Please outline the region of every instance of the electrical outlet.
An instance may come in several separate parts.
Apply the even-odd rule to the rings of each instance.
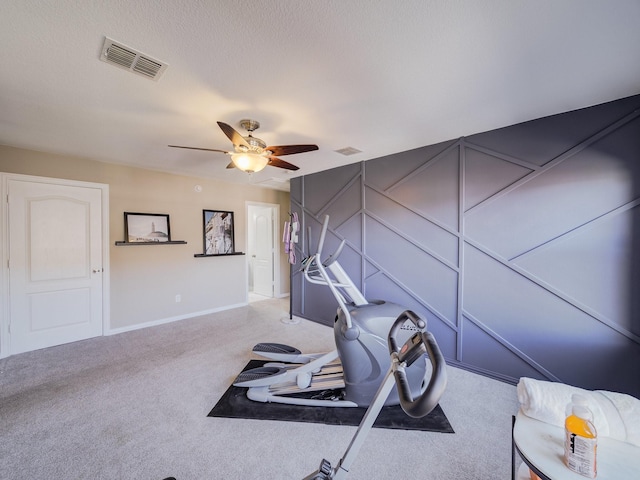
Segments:
[[[175,296],[175,301],[176,303],[180,303],[181,301],[181,295],[179,294]]]

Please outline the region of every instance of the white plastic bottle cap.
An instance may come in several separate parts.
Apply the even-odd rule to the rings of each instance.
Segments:
[[[580,418],[590,421],[592,420],[592,414],[588,407],[581,405],[577,404],[579,405],[574,405],[572,411],[573,415],[574,415]]]
[[[571,397],[571,401],[566,405],[565,412],[565,416],[570,416],[573,412],[573,406],[580,405],[588,407],[589,403],[588,399],[584,396],[580,394],[573,393]]]

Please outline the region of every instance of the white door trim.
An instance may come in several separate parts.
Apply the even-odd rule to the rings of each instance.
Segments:
[[[9,259],[9,230],[8,207],[8,187],[11,180],[60,185],[94,188],[101,190],[102,216],[102,256],[103,260],[102,307],[103,335],[110,330],[110,284],[109,239],[109,186],[105,184],[70,180],[17,174],[0,173],[1,184],[0,189],[2,199],[0,213],[0,239],[2,239],[1,253],[2,263],[0,267],[0,359],[11,355],[10,346],[10,334],[9,330],[10,312],[9,271],[8,265]]]
[[[273,268],[274,270],[274,297],[282,297],[280,277],[280,255],[281,255],[279,246],[280,242],[280,205],[271,203],[247,201],[245,201],[245,213],[246,221],[245,232],[246,236],[245,241],[245,245],[249,245],[250,220],[249,209],[250,206],[269,207],[273,208],[274,214],[273,238],[274,252]],[[248,276],[250,256],[247,254],[245,269],[247,276],[245,283],[247,290],[247,302],[249,285]]]

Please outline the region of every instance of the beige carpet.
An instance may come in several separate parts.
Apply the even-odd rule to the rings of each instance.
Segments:
[[[0,359],[0,478],[9,480],[142,479],[159,480],[172,475],[178,480],[231,479],[300,479],[316,469],[323,456],[335,464],[342,455],[357,428],[331,425],[206,417],[208,413],[251,356],[251,347],[260,340],[291,344],[307,352],[333,349],[332,329],[304,320],[291,326],[280,321],[288,315],[288,299],[273,299],[253,303],[249,306],[156,327],[84,341]],[[450,367],[448,388],[440,402],[456,434],[378,429],[371,431],[350,473],[350,480],[391,479],[509,479],[511,474],[511,415],[517,412],[516,387]]]

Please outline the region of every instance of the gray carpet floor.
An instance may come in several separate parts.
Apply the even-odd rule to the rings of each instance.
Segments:
[[[309,353],[333,349],[333,330],[305,320],[293,325],[280,321],[288,316],[288,299],[271,299],[252,303],[244,307],[150,328],[92,339],[0,359],[0,478],[5,480],[92,479],[138,479],[161,480],[171,475],[180,480],[229,479],[300,479],[315,470],[323,456],[336,465],[357,427],[206,417],[210,410],[251,357],[251,347],[260,340],[291,344]],[[448,366],[449,385],[440,403],[456,434],[378,429],[372,430],[350,472],[350,480],[379,479],[511,479],[511,417],[518,409],[515,387]]]

